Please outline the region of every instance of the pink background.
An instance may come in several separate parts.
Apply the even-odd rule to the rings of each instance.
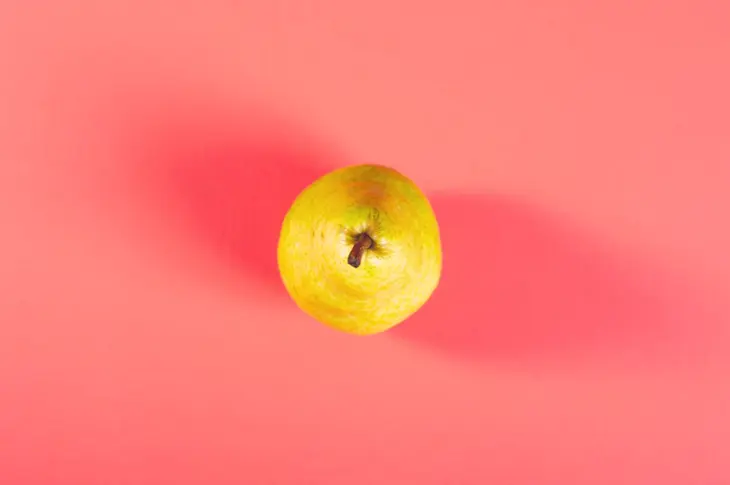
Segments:
[[[726,1],[451,1],[219,0],[33,1],[5,0],[0,7],[0,483],[4,485],[311,484],[527,485],[678,484],[730,484],[730,89],[730,7]],[[441,222],[445,252],[442,284],[424,310],[396,330],[370,339],[340,335],[308,319],[291,303],[278,280],[274,256],[279,222],[298,189],[333,167],[362,162],[388,163],[413,178],[430,194]]]

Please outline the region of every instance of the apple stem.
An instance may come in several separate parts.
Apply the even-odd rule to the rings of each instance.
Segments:
[[[349,255],[347,260],[348,264],[354,268],[358,268],[360,266],[362,257],[365,251],[373,246],[373,240],[365,233],[361,233],[358,237]]]

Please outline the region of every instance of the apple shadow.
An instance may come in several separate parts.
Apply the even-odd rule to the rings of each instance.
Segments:
[[[564,224],[557,218],[509,197],[448,194],[430,194],[440,224],[444,251],[443,275],[438,289],[422,309],[405,322],[383,335],[423,346],[458,358],[488,360],[566,357],[572,354],[645,349],[666,336],[669,308],[661,289],[661,277],[645,264]],[[298,193],[322,174],[347,163],[334,148],[321,143],[300,128],[254,111],[242,114],[211,108],[176,114],[163,122],[164,128],[146,133],[144,183],[155,204],[173,219],[181,219],[189,237],[196,242],[196,256],[213,259],[208,263],[237,278],[252,278],[263,290],[286,296],[277,270],[276,249],[282,219]]]
[[[471,359],[507,360],[517,362],[533,359],[561,359],[581,355],[591,357],[605,351],[609,353],[644,352],[663,341],[670,327],[668,302],[661,292],[666,283],[655,270],[608,244],[602,244],[551,216],[517,200],[496,196],[466,196],[441,194],[430,197],[440,222],[444,256],[442,279],[438,288],[422,309],[405,322],[388,332],[391,336]]]

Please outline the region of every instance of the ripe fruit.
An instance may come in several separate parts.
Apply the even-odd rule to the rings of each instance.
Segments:
[[[291,297],[304,312],[328,326],[351,334],[366,335],[382,332],[402,322],[416,311],[428,300],[438,284],[441,274],[442,254],[438,222],[427,198],[412,181],[393,169],[378,165],[356,165],[335,170],[318,179],[300,193],[284,218],[278,245],[278,264],[282,280]]]

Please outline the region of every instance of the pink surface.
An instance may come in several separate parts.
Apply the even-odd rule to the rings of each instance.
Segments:
[[[557,485],[730,484],[730,377],[730,190],[730,6],[721,1],[514,2],[314,1],[227,1],[25,2],[5,0],[0,9],[0,483],[4,485],[286,484]],[[275,269],[275,246],[279,222],[296,191],[332,167],[363,162],[390,164],[415,179],[431,196],[442,225],[445,267],[441,286],[422,312],[392,332],[368,339],[340,335],[308,319],[288,300]]]

